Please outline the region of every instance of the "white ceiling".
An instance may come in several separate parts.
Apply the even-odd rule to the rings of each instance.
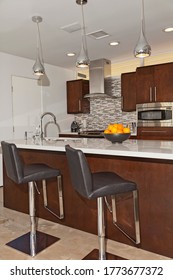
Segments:
[[[43,18],[43,22],[39,24],[40,29],[44,60],[47,63],[67,68],[74,68],[76,57],[70,58],[66,56],[66,52],[73,52],[78,53],[80,49],[81,39],[81,30],[71,33],[61,30],[62,27],[75,23],[81,24],[81,6],[76,4],[76,0],[0,0],[0,51],[22,57],[35,59],[36,51],[36,24],[32,22],[32,16],[38,15]],[[138,39],[140,30],[141,4],[141,0],[88,0],[88,2],[84,7],[86,33],[90,33],[99,30],[107,32],[110,36],[106,38],[98,40],[91,38],[87,35],[87,43],[90,60],[102,58],[110,59],[114,63],[129,59],[133,59],[133,51]],[[161,30],[168,26],[173,26],[173,0],[144,0],[145,23],[146,37],[152,49],[152,55],[173,51],[173,32],[167,34]],[[117,47],[110,47],[108,42],[118,40],[121,44]]]

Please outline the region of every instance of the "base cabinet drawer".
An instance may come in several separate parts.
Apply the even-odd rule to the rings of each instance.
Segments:
[[[173,127],[138,127],[137,130],[137,137],[138,139],[155,140],[173,140]]]

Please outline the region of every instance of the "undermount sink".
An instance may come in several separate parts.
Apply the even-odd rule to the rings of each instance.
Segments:
[[[45,137],[44,140],[51,143],[51,142],[54,143],[52,142],[65,141],[81,141],[81,139],[79,138],[65,137]]]

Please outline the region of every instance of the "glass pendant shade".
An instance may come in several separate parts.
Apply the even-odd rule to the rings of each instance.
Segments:
[[[147,57],[151,55],[151,48],[146,39],[144,29],[144,5],[143,0],[141,0],[141,30],[139,39],[134,50],[134,56],[138,58],[143,58]]]
[[[81,68],[87,68],[89,66],[90,62],[88,55],[87,46],[86,37],[85,26],[84,19],[83,4],[86,4],[87,2],[87,0],[76,0],[76,3],[80,5],[81,5],[82,13],[82,20],[81,37],[81,49],[79,54],[77,58],[76,65],[76,67]]]

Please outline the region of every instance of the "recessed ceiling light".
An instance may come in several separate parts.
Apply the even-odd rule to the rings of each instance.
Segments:
[[[118,41],[113,41],[115,42],[110,42],[109,45],[112,46],[116,46],[120,44]]]
[[[173,32],[173,27],[169,27],[162,30],[165,32]]]
[[[76,55],[75,53],[67,53],[66,55],[70,57],[72,57]]]

